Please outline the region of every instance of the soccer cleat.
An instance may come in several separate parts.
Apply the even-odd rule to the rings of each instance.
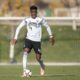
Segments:
[[[26,75],[22,74],[21,77],[26,77]]]
[[[31,77],[32,73],[30,70],[25,70],[22,75],[22,77]]]
[[[25,72],[25,70],[21,76],[22,77],[27,77]]]
[[[40,69],[40,75],[43,76],[44,76],[45,72],[45,69],[41,68]]]

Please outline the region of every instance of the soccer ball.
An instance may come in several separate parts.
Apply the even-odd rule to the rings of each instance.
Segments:
[[[32,74],[31,70],[25,70],[24,75],[27,77],[31,77],[32,75]]]

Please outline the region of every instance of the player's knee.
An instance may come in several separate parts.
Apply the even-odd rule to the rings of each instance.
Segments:
[[[23,50],[28,53],[30,52],[30,49],[26,48]]]
[[[36,58],[38,62],[39,61],[41,60],[41,54],[36,54]]]

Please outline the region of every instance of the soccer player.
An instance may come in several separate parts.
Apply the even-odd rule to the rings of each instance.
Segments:
[[[17,40],[18,36],[19,33],[21,28],[25,25],[26,25],[27,31],[25,42],[24,46],[23,61],[23,77],[25,77],[25,74],[24,73],[27,68],[28,70],[28,66],[27,62],[28,64],[27,57],[33,47],[36,57],[36,58],[40,65],[40,75],[44,75],[45,73],[45,67],[41,58],[42,53],[41,52],[41,43],[42,29],[42,25],[45,26],[49,35],[50,42],[53,44],[54,44],[54,38],[52,34],[51,30],[49,26],[45,20],[44,18],[40,17],[37,16],[37,7],[34,5],[33,4],[30,8],[31,16],[27,18],[24,19],[17,28],[16,31],[14,38],[12,41],[12,44],[15,44]]]

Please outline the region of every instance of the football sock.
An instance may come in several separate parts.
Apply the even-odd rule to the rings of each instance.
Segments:
[[[23,71],[25,71],[28,67],[28,63],[27,59],[28,53],[26,52],[24,52],[23,57]]]
[[[43,60],[39,60],[41,61],[38,61],[42,69],[45,69],[45,64],[44,66]]]

